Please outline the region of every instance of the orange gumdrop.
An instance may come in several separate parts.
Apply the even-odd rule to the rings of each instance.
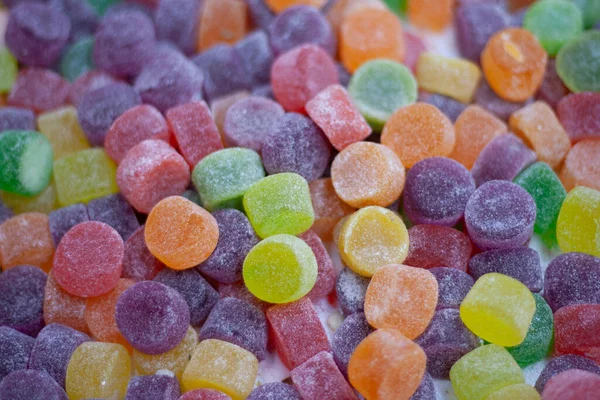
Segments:
[[[85,320],[91,333],[98,341],[122,344],[131,352],[132,348],[128,341],[123,336],[116,325],[115,314],[116,303],[123,292],[135,284],[135,281],[128,279],[120,279],[115,288],[103,296],[88,298],[85,309]]]
[[[264,0],[268,7],[276,13],[280,13],[290,7],[298,5],[307,5],[312,6],[317,8],[321,8],[325,4],[327,0]]]
[[[368,400],[406,400],[410,399],[419,386],[425,372],[426,364],[426,355],[419,345],[409,340],[398,331],[391,329],[380,329],[372,333],[357,346],[350,359],[348,367],[348,375],[350,383]]]
[[[216,220],[210,213],[201,207],[181,196],[171,196],[160,201],[152,210],[147,219],[145,227],[145,239],[147,247],[154,256],[170,268],[180,270],[191,268],[206,260],[213,252],[218,242],[219,232]]]
[[[409,21],[417,27],[429,29],[436,31],[440,31],[446,28],[452,20],[455,2],[455,0],[410,0],[408,3],[408,10],[407,10]]]
[[[571,148],[566,158],[561,172],[560,177],[566,190],[569,191],[577,186],[586,186],[600,191],[600,139],[586,139],[578,142]]]
[[[341,26],[340,37],[340,58],[345,68],[352,73],[358,69],[362,64],[372,59],[385,58],[400,62],[404,60],[405,51],[403,30],[399,18],[390,11],[384,8],[365,6],[356,6],[346,13]]]
[[[217,44],[233,44],[245,36],[247,29],[247,6],[245,1],[235,0],[206,0],[203,5],[203,9],[199,24],[197,50],[203,51]]]
[[[324,241],[331,241],[333,229],[340,219],[356,210],[347,204],[339,198],[334,189],[331,178],[322,178],[309,183],[309,187],[315,216],[315,220],[311,229]]]
[[[331,176],[334,189],[341,200],[353,207],[358,208],[370,206],[377,206],[386,207],[393,203],[400,195],[404,186],[405,172],[403,164],[393,151],[380,144],[368,142],[357,142],[347,147],[335,157],[331,167]]]
[[[469,105],[458,117],[454,125],[456,140],[454,150],[450,153],[449,157],[459,162],[468,169],[471,169],[481,150],[493,139],[498,136],[507,132],[507,127],[505,123],[489,112],[482,108],[476,105]]]
[[[409,168],[419,161],[430,157],[439,156],[446,157],[452,152],[455,144],[455,132],[451,121],[436,107],[425,103],[416,103],[397,110],[385,124],[381,137],[381,143],[392,149],[400,158],[405,166]]]
[[[0,261],[3,270],[19,265],[32,265],[38,267],[47,272],[51,269],[54,251],[54,245],[50,232],[48,219],[47,215],[36,212],[31,212],[18,215],[6,220],[0,227]]]
[[[481,55],[481,62],[484,74],[489,85],[498,96],[506,100],[514,102],[523,102],[533,95],[539,89],[544,77],[548,56],[534,35],[525,29],[519,28],[508,28],[494,34],[489,40]]]
[[[86,299],[71,295],[62,289],[50,271],[47,281],[45,289],[43,311],[44,320],[47,325],[54,323],[58,323],[88,334],[90,334],[85,318]]]
[[[433,317],[437,305],[438,293],[438,286],[436,278],[432,273],[425,269],[397,264],[391,264],[378,269],[373,276],[366,293],[364,311],[369,324],[376,328],[389,328],[396,329],[409,339],[414,339],[424,332]]]

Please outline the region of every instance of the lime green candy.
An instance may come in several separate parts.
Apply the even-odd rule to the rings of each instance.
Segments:
[[[94,9],[100,16],[104,15],[108,9],[109,8],[113,5],[121,2],[121,0],[87,0],[87,1]]]
[[[400,63],[385,59],[377,59],[365,63],[355,72],[350,81],[348,88],[349,93],[359,110],[375,131],[381,131],[385,123],[396,110],[417,101],[417,83],[410,70]]]
[[[556,69],[559,76],[565,85],[573,92],[600,92],[600,56],[600,30],[592,30],[582,34],[562,47],[557,56],[556,61]]]
[[[67,51],[64,55],[61,61],[61,73],[63,77],[70,81],[73,81],[85,73],[95,68],[92,59],[92,54],[94,42],[93,37],[85,37],[74,43]]]
[[[302,240],[292,235],[280,234],[265,239],[258,243],[248,254],[243,265],[243,277],[245,284],[250,292],[260,299],[272,303],[288,303],[299,299],[307,294],[313,287],[317,278],[317,261],[310,247]]]
[[[264,178],[265,174],[260,156],[252,150],[241,148],[229,148],[212,153],[201,160],[193,170],[192,180],[199,194],[203,205],[209,211],[226,208],[235,208],[243,212],[242,199],[246,191],[255,183]]]
[[[0,189],[8,192],[26,196],[33,196],[39,194],[49,185],[53,167],[53,155],[52,146],[45,136],[40,133],[33,131],[10,130],[3,132],[0,136]]]
[[[243,200],[244,209],[253,227],[258,235],[263,238],[279,234],[297,235],[304,232],[310,228],[314,221],[314,213],[307,181],[300,175],[293,173],[281,173],[266,177],[253,185],[245,194]]]
[[[583,17],[584,27],[587,29],[592,28],[596,23],[600,22],[600,1],[596,0],[572,0],[575,5],[579,8]]]
[[[9,52],[7,48],[0,48],[0,93],[6,93],[10,92],[15,81],[18,73],[18,64],[16,60],[13,55]]]
[[[397,14],[398,15],[403,16],[407,13],[408,0],[383,0],[384,2],[390,10]]]
[[[577,6],[566,0],[546,0],[536,2],[527,11],[524,16],[523,27],[534,34],[538,39],[543,47],[550,56],[555,56],[563,45],[580,35],[583,30],[583,21],[581,13]]]

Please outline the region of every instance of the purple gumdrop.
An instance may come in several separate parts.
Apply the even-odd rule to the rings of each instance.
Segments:
[[[550,306],[554,312],[563,307],[575,304],[600,304],[600,259],[591,255],[580,253],[565,253],[558,256],[552,260],[545,271],[544,290],[544,296]]]
[[[263,30],[267,30],[270,24],[274,20],[275,16],[274,12],[267,6],[264,0],[246,0],[248,8],[250,18],[253,24],[259,28]]]
[[[465,209],[465,221],[468,233],[471,239],[481,250],[502,249],[520,246],[527,242],[532,234],[536,216],[536,205],[530,194],[521,187],[511,182],[505,181],[490,181],[479,187],[470,198]]]
[[[92,56],[95,65],[99,68],[117,76],[136,76],[151,58],[156,43],[154,25],[150,17],[139,11],[124,10],[117,12],[110,12],[102,19],[94,38],[94,46]]]
[[[246,399],[247,400],[302,400],[301,396],[293,386],[282,382],[275,382],[257,386]]]
[[[0,132],[8,130],[36,130],[36,125],[35,114],[29,109],[14,107],[0,107]]]
[[[503,134],[491,140],[483,149],[478,156],[471,170],[475,182],[478,187],[489,181],[496,180],[502,180],[511,181],[524,169],[531,164],[536,161],[536,154],[523,143],[523,141],[512,134]]]
[[[199,273],[195,268],[179,271],[168,268],[164,268],[154,277],[154,282],[159,282],[173,289],[178,292],[187,304],[189,311],[189,324],[195,326],[200,325],[207,317],[219,299],[219,294]]]
[[[79,203],[69,206],[60,208],[51,212],[48,216],[50,232],[54,243],[55,248],[56,248],[67,231],[79,223],[89,221],[89,217],[87,209],[84,204]]]
[[[554,376],[562,372],[572,369],[577,369],[594,373],[600,375],[600,366],[590,359],[579,355],[572,355],[562,355],[551,359],[541,372],[535,384],[536,390],[541,394],[547,382]]]
[[[77,107],[78,120],[90,143],[95,146],[99,146],[103,145],[104,139],[108,130],[112,124],[122,113],[135,106],[141,104],[141,99],[138,93],[130,86],[124,83],[114,83],[102,87],[87,93],[83,96]]]
[[[520,28],[523,26],[524,18],[525,15],[529,7],[525,7],[518,10],[512,14],[510,16],[510,26],[512,27],[516,27]]]
[[[406,176],[403,199],[404,210],[407,216],[413,224],[430,224],[451,227],[462,219],[467,202],[475,189],[475,182],[469,171],[459,163],[454,160],[443,157],[431,157],[418,162],[409,170]]]
[[[13,217],[15,215],[14,214],[11,209],[4,204],[0,198],[0,225],[5,221]]]
[[[121,194],[115,194],[91,200],[88,204],[88,213],[90,221],[97,221],[105,223],[115,229],[121,236],[124,241],[128,239],[140,226],[134,211],[130,204],[123,198]]]
[[[135,81],[134,88],[139,92],[144,103],[153,105],[162,112],[165,112],[172,107],[192,101],[202,99],[202,90],[204,79],[202,72],[197,66],[182,55],[172,53],[170,57],[160,57],[147,64],[143,69]]]
[[[565,96],[569,94],[569,90],[563,83],[556,70],[555,63],[555,59],[551,58],[548,61],[544,78],[540,87],[535,96],[537,100],[542,100],[548,104],[555,109],[559,101]]]
[[[348,315],[364,310],[365,295],[371,279],[359,275],[347,268],[344,268],[337,277],[336,284],[336,293],[343,312]]]
[[[438,283],[438,296],[437,309],[454,308],[458,309],[463,300],[470,290],[474,283],[473,278],[468,274],[455,268],[439,267],[428,269],[435,277]]]
[[[440,379],[448,379],[450,369],[454,363],[463,356],[480,345],[480,339],[471,332],[463,323],[460,317],[460,313],[458,309],[451,309],[449,308],[436,311],[430,324],[426,331],[418,338],[415,341],[424,351],[427,357],[427,371],[432,377]]]
[[[259,239],[246,216],[240,211],[233,209],[224,209],[213,212],[213,216],[217,222],[219,230],[219,236],[217,246],[208,259],[198,266],[201,273],[221,283],[233,283],[242,280],[242,271],[244,259],[248,253],[259,241]]]
[[[137,282],[147,280],[152,280],[165,266],[151,254],[146,244],[144,234],[144,226],[140,226],[126,241],[124,247],[124,252],[122,278],[131,279]]]
[[[512,114],[531,102],[531,99],[524,102],[509,102],[497,96],[488,83],[483,80],[480,85],[475,94],[475,103],[501,119],[507,121],[511,114]]]
[[[172,43],[180,49],[186,54],[192,54],[195,50],[195,48],[201,1],[197,0],[160,0],[153,14],[156,30],[156,35],[158,40],[163,40]]]
[[[245,147],[260,152],[265,141],[267,140],[269,131],[285,113],[282,107],[276,102],[267,98],[251,96],[238,101],[228,109],[225,118],[223,132],[225,142],[230,147]]]
[[[337,67],[340,85],[347,87],[349,83],[352,76],[341,63],[337,62],[336,63],[336,67]]]
[[[276,56],[288,51],[295,47],[305,44],[313,44],[321,47],[333,57],[336,51],[336,41],[331,26],[325,16],[318,11],[315,7],[303,5],[299,5],[288,8],[276,17],[270,24],[268,29],[271,46]]]
[[[92,36],[96,30],[99,19],[99,17],[96,11],[88,1],[72,0],[49,0],[47,3],[60,10],[69,18],[71,25],[69,40],[72,43],[81,39],[87,36]]]
[[[267,354],[268,329],[265,315],[261,310],[247,302],[236,298],[229,297],[219,300],[206,320],[199,333],[199,340],[212,339],[216,339],[228,342],[241,347],[249,351],[255,355],[259,361],[264,360]]]
[[[269,175],[286,172],[292,172],[300,175],[310,182],[321,177],[327,168],[331,154],[331,146],[321,130],[314,122],[307,117],[296,113],[287,113],[279,119],[271,129],[263,145],[261,153],[265,169]]]
[[[272,88],[273,87],[269,84],[264,84],[266,85],[262,85],[253,87],[251,92],[252,96],[261,97],[271,100],[275,100]]]
[[[0,326],[7,326],[15,329],[25,334],[35,337],[44,326],[43,311],[44,295],[47,278],[47,274],[37,267],[26,265],[12,267],[0,274]]]
[[[24,2],[11,9],[5,35],[6,46],[20,63],[30,66],[49,68],[59,59],[68,40],[71,27],[69,18],[57,8],[47,4]]]
[[[241,59],[250,79],[250,83],[253,87],[259,85],[270,83],[270,72],[274,57],[273,52],[270,46],[268,37],[266,33],[262,31],[257,31],[250,34],[236,44],[234,47]]]
[[[348,364],[352,354],[360,342],[366,338],[373,330],[367,321],[364,313],[358,312],[347,317],[334,333],[332,340],[332,351],[335,362],[342,373],[347,377]]]
[[[419,386],[415,392],[409,400],[436,400],[436,393],[433,379],[429,373],[426,370]]]
[[[33,370],[19,370],[11,373],[4,378],[0,383],[0,399],[13,400],[69,400],[64,390],[53,380],[51,376],[44,372]]]
[[[472,4],[470,5],[462,5],[456,12],[456,30],[459,48],[460,52],[462,56],[476,62],[479,62],[480,55],[491,36],[495,33],[509,26],[509,16],[503,8],[498,6],[485,4]]]
[[[4,326],[0,326],[0,381],[10,373],[14,371],[27,369],[30,354],[35,342],[33,338],[9,327]]]
[[[91,340],[87,335],[72,328],[56,323],[45,326],[40,332],[35,342],[30,358],[28,368],[45,372],[49,374],[60,386],[64,388],[68,364],[73,353],[81,343]]]
[[[164,375],[149,375],[145,376],[134,376],[129,382],[126,395],[125,400],[178,400],[181,393],[179,383],[176,377]]]
[[[189,308],[185,300],[177,291],[162,283],[149,281],[135,283],[121,295],[116,305],[115,318],[119,330],[130,344],[138,351],[151,355],[164,353],[174,348],[183,340],[190,324],[190,313]]]
[[[491,250],[473,256],[469,261],[469,272],[475,281],[487,273],[498,273],[506,275],[518,280],[528,287],[533,292],[541,292],[543,284],[543,278],[539,253],[533,249],[526,247],[515,247],[515,248]]]
[[[238,299],[243,300],[253,305],[259,309],[264,312],[271,306],[271,304],[259,299],[250,292],[247,288],[243,281],[242,281],[231,284],[219,284],[218,289],[219,294],[221,298],[227,298],[229,297]]]
[[[234,48],[227,45],[221,44],[216,45],[194,57],[193,61],[202,71],[204,75],[204,93],[209,102],[226,95],[234,92],[250,88],[250,78],[247,73],[240,56]]]
[[[423,95],[421,101],[423,101],[434,106],[444,113],[452,122],[455,122],[459,115],[463,112],[466,107],[465,104],[451,98],[438,94],[428,94],[424,96]]]

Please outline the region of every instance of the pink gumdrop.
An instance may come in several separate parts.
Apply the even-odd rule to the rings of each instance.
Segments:
[[[299,366],[294,369],[291,373],[292,380],[303,400],[318,400],[325,399],[348,400],[357,400],[355,393],[342,374],[335,363],[332,355],[328,352],[322,351]]]
[[[468,262],[472,252],[472,245],[467,235],[455,229],[447,227],[435,225],[415,225],[408,230],[409,238],[409,253],[407,258],[404,262],[405,265],[427,269],[437,267],[448,267],[457,269],[462,271],[466,271]]]
[[[30,69],[21,70],[16,80],[8,97],[8,105],[10,105],[28,108],[36,112],[42,112],[52,110],[58,108],[66,103],[67,98],[69,91],[69,83],[56,73],[50,70],[35,68],[28,68]]]
[[[133,280],[137,282],[147,280],[152,280],[165,266],[150,253],[145,241],[144,232],[145,227],[141,226],[127,239],[124,245],[124,253],[122,277]]]
[[[411,71],[415,72],[416,68],[417,62],[421,53],[425,52],[427,48],[424,43],[420,36],[409,32],[404,32],[405,49],[405,54],[404,63]]]
[[[591,372],[575,369],[570,369],[559,374],[551,378],[547,383],[542,393],[542,400],[593,400],[597,399],[600,392],[600,376]]]
[[[333,289],[335,285],[336,276],[331,258],[319,236],[313,231],[313,230],[309,230],[298,236],[312,249],[317,261],[318,271],[317,280],[314,287],[308,294],[309,298],[316,299],[327,296]]]

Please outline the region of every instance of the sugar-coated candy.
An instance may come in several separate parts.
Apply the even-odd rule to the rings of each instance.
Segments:
[[[56,188],[53,179],[51,178],[50,183],[44,190],[37,195],[30,197],[8,192],[0,191],[0,198],[13,212],[17,214],[33,212],[48,214],[55,209],[58,208]]]
[[[436,225],[415,225],[408,230],[409,240],[409,252],[407,257],[404,262],[405,265],[427,269],[435,267],[445,267],[454,268],[462,271],[466,271],[468,262],[472,252],[472,245],[467,235],[455,229]]]
[[[436,267],[429,270],[434,276],[438,283],[438,291],[437,310],[449,308],[458,308],[474,284],[474,279],[467,273],[454,268],[440,267]]]
[[[219,294],[221,298],[233,297],[238,299],[243,300],[255,306],[261,310],[261,311],[265,312],[267,308],[271,306],[271,304],[263,301],[258,298],[251,293],[246,286],[243,281],[230,284],[226,284],[220,283],[218,287]]]
[[[576,369],[571,369],[555,376],[549,380],[541,395],[544,400],[574,400],[579,399],[592,400],[596,395],[600,387],[600,376],[589,372]]]
[[[81,38],[92,35],[97,26],[99,16],[96,11],[95,7],[99,2],[93,5],[87,2],[81,2],[73,0],[60,0],[53,3],[52,4],[61,9],[69,17],[71,24],[70,40],[75,41]]]
[[[31,265],[36,266],[45,271],[49,271],[52,266],[52,259],[54,252],[54,247],[49,229],[48,218],[45,214],[35,213],[30,213],[20,214],[9,219],[0,226],[0,259],[2,267],[4,271],[19,265]]]
[[[474,99],[475,103],[486,110],[495,115],[502,120],[508,120],[511,114],[520,109],[530,102],[531,98],[528,99],[523,102],[515,102],[506,100],[498,96],[484,78],[481,83],[475,94]]]
[[[483,339],[492,343],[504,346],[515,346],[521,344],[525,338],[536,309],[535,299],[527,287],[515,279],[499,273],[489,273],[478,279],[461,304],[460,309],[460,316],[465,325],[474,333]],[[497,299],[502,299],[501,303]]]
[[[360,68],[355,71],[348,85],[348,91],[355,105],[375,131],[381,131],[387,121],[397,109],[413,104],[417,99],[417,83],[410,70],[400,63],[384,59],[382,60],[372,60],[363,64]]]
[[[0,162],[3,167],[0,173],[0,189],[13,193],[28,196],[37,195],[49,185],[52,172],[52,164],[53,152],[51,144],[46,137],[36,131],[16,130],[4,131],[0,136]]]
[[[591,255],[582,253],[563,253],[552,260],[548,266],[545,273],[544,288],[544,295],[553,311],[556,311],[565,306],[576,304],[600,304],[600,299],[598,286],[600,270],[600,259]]]
[[[55,109],[65,104],[66,102],[69,90],[69,84],[57,74],[50,70],[38,68],[28,68],[20,71],[9,95],[7,103],[13,106],[28,108],[38,113]]]
[[[158,41],[165,41],[174,45],[185,54],[190,54],[194,52],[196,43],[197,25],[199,20],[200,4],[194,0],[185,0],[171,1],[159,0],[156,7],[153,12],[153,18],[155,22],[156,36]]]
[[[573,369],[581,370],[591,372],[600,376],[600,366],[590,359],[582,356],[571,354],[553,357],[545,366],[541,372],[535,384],[537,391],[541,393],[543,390],[547,382],[554,376],[562,372]]]
[[[325,398],[334,400],[355,400],[357,398],[353,390],[337,367],[331,354],[326,351],[322,351],[291,371],[291,377],[295,387],[298,391],[304,400],[316,400]]]
[[[77,119],[77,111],[73,106],[68,106],[41,114],[38,118],[37,123],[40,131],[48,140],[52,146],[54,159],[58,159],[64,156],[90,147],[87,139]]]
[[[210,211],[223,208],[235,208],[243,211],[242,198],[248,189],[265,176],[261,158],[256,152],[249,149],[237,148],[228,148],[211,154],[198,163],[193,172],[192,179],[204,206]]]
[[[31,351],[34,347],[35,339],[16,330],[6,326],[2,326],[0,329],[0,381],[9,374],[14,371],[23,370],[27,369]]]
[[[416,68],[419,58],[422,53],[426,52],[428,48],[425,44],[422,36],[414,33],[408,32],[404,32],[405,55],[404,56],[403,64],[407,66],[413,73],[416,72]]]
[[[598,84],[592,77],[596,74],[600,67],[599,61],[594,55],[597,50],[597,44],[600,37],[600,32],[597,30],[591,30],[580,35],[563,46],[559,52],[556,59],[556,68],[559,75],[567,87],[572,91],[576,93],[581,92],[597,92],[600,88]]]
[[[334,333],[332,340],[332,351],[335,362],[342,373],[347,376],[348,364],[351,357],[355,349],[373,330],[366,319],[365,315],[361,311],[348,316]]]
[[[228,111],[234,104],[251,95],[251,93],[245,90],[241,90],[218,98],[211,102],[211,113],[224,142],[226,143],[224,127],[226,115]],[[258,97],[267,97],[269,96],[264,96],[257,94]],[[270,85],[266,85],[266,86],[270,91]],[[252,95],[255,91],[253,88]],[[260,86],[259,88],[265,87],[265,86]],[[249,146],[241,146],[245,148]]]
[[[145,376],[134,376],[129,382],[126,395],[125,400],[178,400],[181,393],[179,383],[175,377],[164,375],[149,375]]]
[[[85,317],[86,299],[71,295],[60,287],[51,273],[49,273],[45,288],[43,304],[43,317],[46,324],[51,324],[55,323],[70,327],[81,332],[89,333]]]
[[[276,349],[278,354],[285,366],[291,370],[300,365],[321,351],[330,351],[330,345],[324,329],[320,321],[316,310],[310,299],[306,297],[292,303],[272,306],[268,309],[266,314]]]
[[[391,148],[398,156],[404,165],[409,168],[425,158],[439,156],[443,157],[447,156],[452,152],[455,142],[455,133],[451,122],[442,112],[432,105],[425,103],[418,103],[398,109],[386,123],[381,136],[381,143]],[[427,130],[423,130],[424,126],[428,126]]]
[[[470,237],[474,244],[483,250],[508,248],[522,245],[531,237],[536,217],[536,205],[530,194],[521,187],[513,183],[499,180],[487,182],[478,188],[468,200],[465,211],[465,223]]]
[[[441,111],[454,123],[467,106],[465,104],[446,96],[438,94],[428,94],[422,91],[420,95],[420,101],[433,105]],[[457,133],[457,147],[458,145],[458,131]]]
[[[113,76],[105,72],[98,70],[94,70],[84,74],[78,78],[70,85],[68,93],[68,99],[70,103],[77,107],[85,94],[105,86],[119,82]]]
[[[255,387],[246,400],[272,400],[276,399],[281,400],[301,400],[302,398],[294,386],[281,382],[274,382],[268,383]],[[210,398],[205,400],[211,400]],[[217,400],[221,399],[213,399]]]
[[[252,353],[236,345],[216,339],[208,339],[199,343],[192,355],[191,359],[184,372],[182,379],[184,391],[203,388],[216,389],[228,395],[234,400],[244,400],[253,389],[258,371],[258,361]]]
[[[557,107],[557,114],[560,121],[571,141],[574,142],[584,139],[598,138],[600,129],[600,121],[594,117],[600,111],[600,93],[585,92],[573,94],[566,96],[559,101]]]
[[[197,38],[197,50],[204,51],[221,43],[233,44],[242,38],[246,33],[247,7],[245,2],[240,2],[233,0],[205,0],[202,8],[202,12],[199,24]]]
[[[545,2],[539,2],[531,6],[524,15],[523,27],[533,33],[537,38],[549,56],[555,56],[563,45],[578,37],[583,30],[582,15],[577,6],[572,2],[564,0],[553,0]]]
[[[319,237],[311,228],[299,236],[311,249],[316,258],[318,270],[317,279],[314,286],[308,294],[311,299],[316,299],[327,296],[333,289],[336,281],[336,275],[331,258],[321,239]]]
[[[44,289],[46,284],[47,277],[46,273],[35,267],[27,265],[22,265],[7,270],[0,275],[0,303],[2,306],[0,309],[0,326],[7,326],[30,336],[37,336],[38,332],[44,327],[43,308]]]
[[[190,391],[183,394],[178,400],[231,400],[231,397],[227,395],[220,391],[212,389],[198,389]],[[247,399],[251,399],[248,396]]]
[[[582,355],[593,359],[597,364],[600,360],[599,351],[600,344],[598,340],[598,333],[600,329],[600,305],[596,304],[575,304],[560,308],[554,315],[555,327],[555,355],[572,354]]]
[[[97,397],[103,398],[113,396],[124,399],[129,380],[131,369],[131,360],[126,348],[119,344],[95,342],[86,342],[77,347],[69,362],[66,378],[66,392],[71,400],[82,400]]]
[[[94,36],[94,46],[92,58],[96,66],[116,76],[136,76],[152,56],[155,45],[155,30],[151,18],[142,12],[133,10],[123,10],[109,13],[101,22]]]
[[[79,345],[90,340],[87,335],[67,326],[56,324],[49,324],[41,330],[37,337],[29,358],[28,369],[43,371],[49,374],[61,387],[65,388],[65,380],[69,361],[73,353]]]
[[[213,216],[200,206],[180,196],[172,196],[160,201],[152,210],[148,217],[145,227],[145,239],[147,247],[154,256],[170,268],[179,270],[191,268],[206,260],[216,248],[218,240],[218,225]]]
[[[485,2],[470,2],[472,3],[462,4],[456,11],[456,29],[459,48],[462,56],[475,62],[479,61],[480,55],[489,39],[494,33],[509,26],[509,16],[503,8],[494,4],[488,4]]]
[[[247,72],[250,77],[250,83],[253,88],[259,85],[267,85],[270,81],[270,71],[274,56],[267,33],[259,30],[249,34],[237,43],[234,47],[243,62]]]
[[[435,387],[434,382],[430,374],[426,370],[421,381],[421,382],[414,393],[409,400],[432,400],[436,399],[436,391]]]
[[[420,87],[430,92],[445,95],[467,104],[471,102],[481,78],[481,72],[479,68],[475,63],[463,59],[446,57],[441,55],[429,52],[420,54],[416,68],[416,76]]]
[[[318,46],[311,44],[304,44],[288,51],[279,56],[273,64],[271,72],[271,84],[275,98],[286,111],[303,112],[306,104],[310,100],[322,90],[331,85],[339,82],[339,78],[336,65],[330,55]]]
[[[486,400],[501,400],[510,399],[531,400],[540,400],[540,394],[532,386],[522,383],[524,384],[517,384],[504,387],[494,392],[487,397]]]
[[[600,140],[596,139],[585,139],[576,143],[569,151],[563,165],[560,175],[560,177],[567,190],[570,190],[577,186],[585,186],[596,190],[600,190],[600,170],[596,161],[600,155]]]
[[[557,223],[557,238],[560,249],[564,252],[581,252],[600,257],[600,245],[597,240],[600,229],[598,222],[598,215],[600,215],[600,191],[581,186],[570,191],[564,201],[560,211]]]
[[[7,48],[2,48],[0,51],[0,71],[2,71],[2,76],[0,79],[0,93],[10,92],[15,81],[18,73],[18,65],[17,61]]]
[[[353,212],[353,208],[339,198],[334,189],[331,178],[321,178],[309,183],[309,187],[315,216],[315,220],[311,228],[324,241],[330,241],[332,237],[332,232],[333,228],[341,218]]]
[[[14,216],[14,212],[5,204],[1,197],[0,198],[0,225],[7,220]],[[1,255],[0,257],[0,264],[1,262]]]
[[[249,18],[253,25],[258,28],[265,31],[267,30],[270,23],[275,18],[275,14],[269,7],[264,0],[248,0],[247,3]]]
[[[264,238],[278,234],[285,234],[296,235],[308,230],[314,221],[314,213],[307,181],[301,176],[294,173],[279,173],[262,179],[251,186],[243,196],[243,206],[252,225],[259,237]]]
[[[80,76],[94,69],[94,65],[92,59],[92,54],[94,43],[93,37],[89,36],[85,36],[71,44],[66,50],[61,59],[60,66],[61,75],[66,79],[71,82],[75,80]]]
[[[416,344],[406,338],[398,330],[385,328],[376,330],[360,343],[350,358],[348,369],[349,380],[352,385],[360,394],[369,399],[380,400],[391,398],[408,400],[415,392],[419,386],[426,369],[426,356],[422,349]]]
[[[370,277],[381,267],[387,264],[400,264],[405,260],[408,254],[409,244],[408,232],[401,218],[393,212],[382,207],[370,206],[359,210],[347,218],[343,224],[339,235],[338,246],[342,259],[347,266],[355,272],[361,275]]]
[[[22,400],[33,399],[56,400],[67,400],[68,398],[64,390],[45,372],[32,370],[15,371],[5,377],[0,384],[0,400]]]
[[[540,292],[543,287],[543,280],[540,257],[536,250],[524,246],[511,248],[490,250],[474,255],[469,261],[469,274],[476,280],[488,273],[499,273],[513,278],[521,282],[533,292]]]
[[[436,31],[442,31],[447,25],[451,23],[453,14],[453,10],[455,2],[454,0],[444,0],[440,1],[432,0],[417,0],[413,1],[409,1],[408,4],[407,13],[409,21],[417,27],[429,29]]]
[[[450,371],[450,379],[455,393],[459,400],[484,400],[492,393],[507,386],[524,383],[525,379],[522,371],[509,353],[503,348],[494,344],[489,344],[477,348],[465,355],[454,364]]]
[[[336,294],[343,312],[348,315],[364,310],[365,295],[371,279],[357,274],[348,268],[344,268],[339,274],[336,280]]]
[[[73,295],[81,297],[93,297],[102,295],[107,293],[115,287],[121,274],[124,249],[123,240],[117,231],[105,223],[93,221],[78,224],[66,233],[57,248],[54,257],[52,272],[54,277],[63,289]]]
[[[436,308],[438,295],[438,282],[432,274],[424,269],[395,264],[390,264],[377,269],[366,291],[364,311],[369,324],[376,328],[385,328],[396,329],[408,339],[413,339],[419,336],[427,327],[433,317]]]
[[[62,51],[68,40],[71,27],[69,18],[56,7],[44,4],[24,2],[11,9],[6,30],[6,45],[19,62],[28,66],[51,67],[60,57]]]
[[[0,132],[12,130],[24,130],[28,131],[35,130],[36,122],[35,114],[30,109],[15,107],[0,107]]]
[[[577,0],[574,2],[580,10],[582,14],[584,22],[584,28],[589,29],[595,26],[595,29],[598,29],[598,24],[600,21],[600,8],[598,4],[592,0]]]
[[[164,265],[153,256],[146,245],[145,238],[145,226],[141,226],[125,241],[124,246],[123,269],[121,276],[126,279],[130,279],[135,281],[152,280],[164,266]]]
[[[320,9],[320,8],[324,6],[327,0],[263,0],[266,5],[274,12],[278,14],[293,6],[298,5],[309,5]]]
[[[538,100],[544,101],[554,109],[556,109],[557,105],[561,99],[569,94],[569,90],[563,83],[556,70],[556,66],[555,59],[549,59],[548,62],[544,79],[535,97]]]
[[[102,222],[112,227],[120,234],[124,241],[128,239],[139,227],[139,223],[131,205],[119,194],[115,194],[91,200],[88,204],[87,210],[90,220]]]

